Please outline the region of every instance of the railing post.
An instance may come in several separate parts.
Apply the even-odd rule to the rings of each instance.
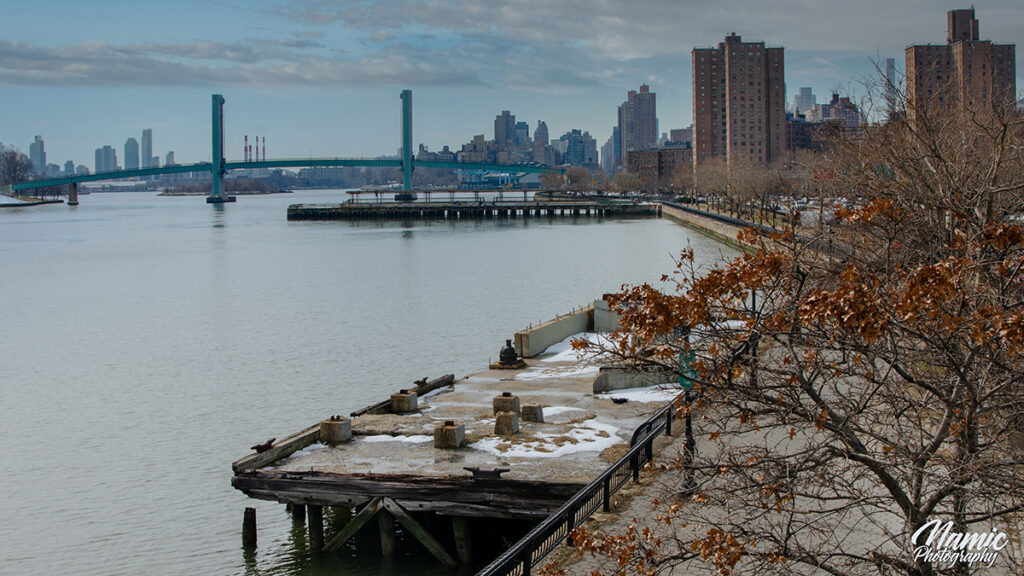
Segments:
[[[635,482],[639,482],[639,452],[635,452],[630,459],[630,464],[632,473],[633,481]]]
[[[603,485],[603,511],[606,513],[610,512],[611,479],[610,475],[609,477],[604,480]]]
[[[674,418],[675,413],[675,409],[674,404],[667,410],[666,417],[666,425],[665,436],[671,436],[672,430],[672,422]]]
[[[522,576],[530,576],[531,572],[532,558],[532,543],[528,543],[531,545],[526,546],[523,551],[523,556],[522,561],[523,565]]]
[[[568,516],[566,520],[567,531],[566,532],[566,545],[572,547],[573,545],[573,541],[571,535],[571,533],[575,527],[575,521],[576,511],[572,510],[568,510]]]

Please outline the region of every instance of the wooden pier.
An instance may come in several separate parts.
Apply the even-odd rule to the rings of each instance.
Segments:
[[[669,374],[625,374],[578,361],[572,352],[515,360],[516,370],[497,363],[488,370],[459,379],[450,374],[400,387],[389,398],[347,416],[324,415],[324,420],[233,462],[232,485],[251,497],[290,505],[297,522],[307,522],[313,549],[337,550],[361,530],[379,536],[381,555],[394,555],[394,526],[398,522],[442,564],[471,563],[474,556],[495,558],[504,548],[492,549],[496,542],[517,540],[616,465],[620,483],[614,487],[610,479],[586,502],[608,503],[609,494],[643,465],[633,446],[641,430],[651,430],[650,420],[679,394]],[[594,305],[517,334],[514,340],[535,351],[582,329],[590,331],[614,321],[606,307]],[[340,509],[347,522],[336,534],[323,534],[323,507]],[[666,390],[623,401],[624,388],[664,384]],[[647,444],[646,457],[651,457],[652,434],[638,440]],[[255,519],[245,523],[254,534]]]
[[[644,203],[554,200],[550,201],[508,201],[476,202],[470,201],[396,202],[377,202],[369,203],[349,202],[338,204],[295,204],[288,207],[287,216],[288,221],[315,220],[412,220],[420,219],[439,220],[470,220],[571,217],[660,216],[660,205]]]

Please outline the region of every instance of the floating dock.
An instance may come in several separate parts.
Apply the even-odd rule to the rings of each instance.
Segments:
[[[284,439],[254,448],[260,451],[234,461],[232,485],[251,497],[289,504],[294,511],[308,509],[310,541],[315,549],[337,550],[374,518],[383,555],[394,554],[394,522],[400,523],[443,564],[470,563],[481,534],[501,521],[519,522],[512,541],[562,509],[600,478],[606,478],[582,499],[594,507],[608,504],[609,494],[637,474],[642,463],[650,459],[654,435],[671,426],[679,393],[670,374],[625,372],[601,367],[599,358],[581,362],[568,343],[574,333],[612,330],[616,320],[602,300],[592,305],[515,335],[516,347],[526,358],[517,357],[509,344],[501,352],[507,363],[495,363],[490,369],[459,379],[450,374],[400,387],[386,400],[344,416],[323,414],[324,420]],[[323,506],[346,509],[346,526],[326,539],[323,533]],[[529,549],[530,564],[540,559]],[[562,539],[569,531],[559,528]]]
[[[338,204],[296,204],[288,206],[287,217],[288,221],[315,220],[402,220],[425,219],[437,220],[543,218],[568,217],[660,216],[660,204],[648,203],[580,201],[570,200],[552,200],[548,201],[502,201],[480,202],[467,201],[395,202],[349,202]]]

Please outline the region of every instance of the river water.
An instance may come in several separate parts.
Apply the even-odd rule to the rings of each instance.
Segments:
[[[583,305],[625,283],[653,281],[673,269],[673,257],[689,244],[704,263],[734,252],[667,220],[577,219],[396,223],[286,222],[286,205],[297,202],[340,202],[343,191],[306,191],[262,197],[240,197],[237,205],[211,206],[198,197],[160,197],[147,193],[84,194],[78,208],[56,205],[0,210],[0,456],[4,467],[0,508],[0,574],[134,575],[139,574],[393,575],[426,573],[433,560],[413,552],[388,563],[353,553],[310,557],[282,504],[250,500],[230,486],[230,463],[269,437],[282,438],[331,414],[344,414],[377,401],[414,380],[452,372],[458,377],[483,369],[513,332]],[[240,531],[244,506],[257,507],[259,546],[254,554],[242,553]]]

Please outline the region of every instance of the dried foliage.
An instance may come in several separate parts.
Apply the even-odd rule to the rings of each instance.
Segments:
[[[853,207],[841,211],[830,235],[836,250],[818,250],[822,244],[786,233],[763,237],[746,231],[744,240],[760,248],[707,271],[695,269],[692,253],[684,252],[666,291],[647,285],[627,287],[610,299],[622,326],[610,351],[624,364],[655,363],[677,370],[680,354],[695,354],[700,397],[693,406],[698,449],[686,471],[677,471],[683,496],[651,526],[634,526],[624,535],[579,537],[580,548],[612,557],[615,570],[654,574],[683,563],[701,562],[716,574],[964,574],[985,572],[985,564],[944,563],[916,557],[909,536],[931,520],[953,521],[958,532],[1013,531],[1024,502],[1024,233],[1021,223],[1024,202],[1023,122],[1018,116],[964,114],[926,117],[919,113],[913,125],[900,122],[874,127],[829,149],[827,160],[836,191]],[[1021,573],[1021,561],[1008,547],[1000,552],[995,573]]]

